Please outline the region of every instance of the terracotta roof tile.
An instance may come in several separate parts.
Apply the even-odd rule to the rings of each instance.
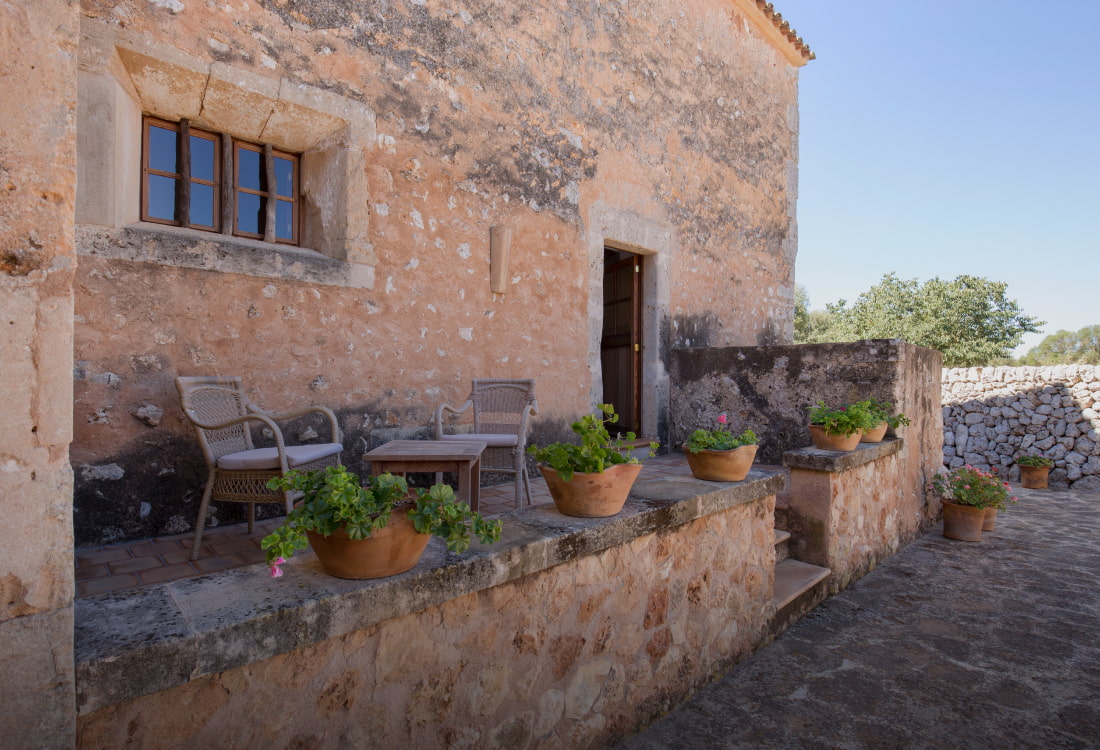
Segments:
[[[774,7],[773,3],[762,0],[755,0],[757,6],[762,12],[806,61],[816,59],[815,54],[791,26]]]

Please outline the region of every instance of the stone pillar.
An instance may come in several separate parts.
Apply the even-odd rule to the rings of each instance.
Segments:
[[[0,3],[0,27],[8,31],[0,42],[0,71],[4,105],[0,107],[0,421],[0,655],[0,698],[4,748],[70,748],[75,743],[75,701],[73,655],[73,598],[72,477],[67,454],[72,432],[72,364],[75,170],[76,156],[76,75],[80,4],[61,0],[42,0],[31,3]]]

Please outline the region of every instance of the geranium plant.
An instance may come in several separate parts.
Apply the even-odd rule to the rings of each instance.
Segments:
[[[1015,458],[1015,464],[1022,466],[1037,466],[1050,468],[1054,466],[1054,460],[1041,455],[1020,455]]]
[[[929,483],[928,489],[940,497],[953,503],[980,508],[992,508],[1003,509],[1008,502],[1015,503],[1017,498],[1010,496],[1009,484],[997,476],[995,470],[986,471],[967,465],[944,472],[937,473]]]
[[[271,479],[266,486],[271,489],[302,492],[302,500],[286,517],[284,523],[260,542],[273,577],[282,576],[280,567],[294,552],[308,547],[307,530],[327,537],[342,527],[350,539],[361,540],[388,525],[394,508],[406,504],[410,506],[408,516],[417,532],[443,537],[449,551],[462,552],[469,548],[472,533],[484,544],[499,540],[502,527],[501,520],[487,521],[465,503],[456,501],[452,488],[443,484],[434,485],[428,490],[409,488],[404,478],[388,474],[370,477],[365,486],[358,476],[342,466],[304,472],[291,470],[281,477]]]
[[[898,427],[911,424],[911,420],[901,412],[894,414],[894,407],[891,402],[874,399],[868,399],[857,404],[867,411],[873,426],[878,426],[885,422],[891,430]]]
[[[546,464],[557,472],[561,479],[567,482],[572,479],[574,473],[601,473],[611,466],[618,464],[641,462],[630,453],[634,447],[631,443],[637,438],[633,431],[612,440],[606,425],[616,423],[619,418],[611,404],[599,404],[600,413],[586,415],[570,427],[582,439],[580,444],[557,442],[541,447],[532,444],[526,451],[538,461]],[[652,441],[649,445],[649,456],[654,455],[659,444]]]
[[[863,401],[852,404],[835,408],[828,406],[820,399],[810,410],[810,424],[822,427],[827,434],[834,435],[849,435],[860,430],[867,429],[877,426],[880,422],[873,421]]]
[[[719,426],[711,430],[695,429],[685,444],[686,448],[693,453],[698,453],[703,450],[731,450],[744,446],[758,444],[758,437],[752,429],[745,429],[740,435],[734,435],[728,425],[728,417],[724,414],[719,414],[716,420]]]

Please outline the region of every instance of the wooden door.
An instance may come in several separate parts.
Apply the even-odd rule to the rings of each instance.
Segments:
[[[603,309],[603,327],[601,343],[601,361],[603,381],[603,402],[612,404],[620,418],[617,424],[618,431],[640,433],[641,411],[641,345],[642,257],[636,254],[605,248],[604,258]]]

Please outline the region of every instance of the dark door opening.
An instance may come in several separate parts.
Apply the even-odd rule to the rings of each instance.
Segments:
[[[642,368],[641,364],[642,256],[605,247],[604,254],[603,298],[603,328],[601,342],[601,362],[603,385],[603,402],[612,404],[620,416],[616,427],[619,432],[632,431],[640,435],[641,417]]]

